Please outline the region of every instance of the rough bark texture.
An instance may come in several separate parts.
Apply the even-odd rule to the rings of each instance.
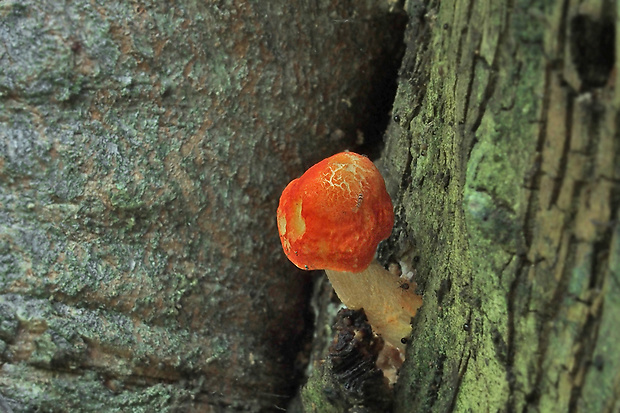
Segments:
[[[584,412],[612,412],[620,410],[620,328],[620,150],[619,115],[620,95],[614,79],[618,44],[618,4],[610,1],[478,1],[407,2],[410,21],[405,40],[407,47],[393,113],[395,121],[389,128],[384,160],[400,221],[395,232],[394,253],[414,272],[425,302],[414,323],[413,337],[396,391],[395,412],[497,411]]]
[[[360,134],[376,132],[361,113],[378,100],[376,85],[384,86],[379,71],[398,46],[398,18],[380,1],[259,2],[191,1],[102,2],[50,1],[0,2],[0,381],[1,405],[16,411],[266,411],[285,406],[296,383],[295,361],[305,327],[306,289],[303,277],[293,271],[281,252],[275,227],[275,209],[281,188],[315,160],[351,144]]]

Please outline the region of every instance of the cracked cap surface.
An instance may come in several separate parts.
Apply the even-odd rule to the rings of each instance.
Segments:
[[[308,270],[319,269],[328,269],[336,271],[359,272],[367,268],[374,256],[378,243],[390,235],[394,222],[394,214],[391,200],[387,192],[383,178],[374,164],[367,157],[351,152],[342,152],[325,159],[311,167],[299,178],[292,181],[283,191],[277,212],[277,223],[283,248],[286,255],[297,267]]]

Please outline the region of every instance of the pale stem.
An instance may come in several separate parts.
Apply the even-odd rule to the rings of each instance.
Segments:
[[[388,271],[374,260],[367,269],[359,273],[341,272],[326,270],[327,275],[339,299],[350,309],[357,310],[363,308],[373,331],[379,335],[387,342],[404,351],[406,345],[401,342],[403,338],[408,339],[411,331],[411,318],[415,316],[417,310],[422,304],[422,298],[414,293],[415,284],[411,282],[408,289],[402,288],[404,281]]]

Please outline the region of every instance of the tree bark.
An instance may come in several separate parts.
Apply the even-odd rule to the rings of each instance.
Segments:
[[[1,2],[0,7],[0,355],[0,405],[16,411],[270,411],[285,406],[300,377],[295,362],[307,331],[307,280],[294,270],[282,254],[275,226],[276,202],[284,185],[319,158],[348,146],[365,133],[371,139],[373,113],[362,117],[383,79],[376,67],[388,64],[398,48],[399,17],[389,12],[387,4],[373,1],[257,2],[172,2],[162,0],[141,2],[39,1]]]
[[[616,350],[620,337],[620,239],[620,183],[619,94],[615,79],[618,50],[618,10],[615,1],[449,1],[407,2],[410,21],[405,38],[407,48],[393,112],[395,122],[388,129],[384,160],[399,219],[391,246],[405,269],[413,272],[425,302],[414,322],[413,335],[395,395],[395,412],[503,411],[578,412],[611,412],[620,409],[620,353]]]

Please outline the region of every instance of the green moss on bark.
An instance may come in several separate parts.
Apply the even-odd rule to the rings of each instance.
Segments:
[[[616,209],[617,185],[608,186],[603,176],[611,173],[609,147],[615,128],[602,119],[615,113],[607,92],[592,107],[574,102],[576,90],[557,79],[572,79],[576,56],[565,57],[566,45],[575,16],[585,20],[605,7],[602,3],[581,9],[539,2],[492,3],[447,2],[409,3],[410,24],[401,82],[393,109],[399,120],[389,127],[385,161],[391,175],[388,184],[395,196],[402,224],[400,234],[402,250],[396,252],[415,276],[424,295],[424,306],[415,321],[413,339],[397,392],[397,411],[481,411],[539,409],[543,411],[565,411],[569,406],[614,405],[608,394],[600,404],[582,373],[598,377],[597,370],[586,367],[599,354],[599,360],[616,358],[597,349],[598,323],[609,318],[614,299],[602,309],[607,293],[606,253],[612,238],[609,228],[589,224],[579,218],[594,217],[607,226]],[[564,72],[549,68],[553,57],[564,62]],[[598,172],[597,179],[586,178]],[[580,182],[589,188],[582,192]],[[592,201],[599,207],[585,206]]]

